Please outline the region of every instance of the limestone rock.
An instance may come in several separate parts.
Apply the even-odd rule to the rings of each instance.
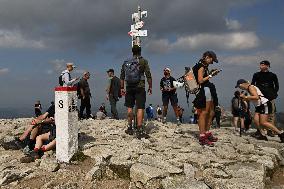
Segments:
[[[174,174],[178,174],[183,172],[183,170],[170,164],[171,163],[166,162],[160,158],[151,156],[149,155],[141,155],[137,162],[154,167],[156,167],[164,170],[168,172],[169,173]]]
[[[85,179],[89,181],[100,180],[102,177],[102,171],[100,167],[98,166],[96,166],[92,168],[86,175]]]
[[[153,167],[139,163],[137,163],[132,166],[130,170],[130,177],[132,182],[140,182],[143,184],[148,184],[146,183],[152,179],[164,178],[166,176],[166,172],[161,169],[154,167]]]

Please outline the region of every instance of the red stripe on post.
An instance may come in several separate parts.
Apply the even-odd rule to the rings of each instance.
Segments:
[[[60,87],[55,87],[55,91],[77,91],[77,87],[73,86],[75,87],[64,87],[58,86]]]

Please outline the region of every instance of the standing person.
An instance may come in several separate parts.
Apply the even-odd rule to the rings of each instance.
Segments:
[[[216,142],[218,139],[209,131],[214,115],[214,110],[218,103],[218,99],[216,89],[214,84],[209,80],[220,72],[217,70],[213,70],[209,72],[208,66],[214,62],[219,63],[216,54],[212,51],[205,52],[200,60],[193,68],[194,75],[198,84],[200,85],[200,90],[197,94],[193,102],[194,103],[194,107],[200,110],[198,124],[200,133],[199,137],[199,141],[201,145],[215,146],[213,142]]]
[[[76,68],[73,63],[67,63],[66,66],[67,69],[62,72],[61,75],[62,77],[61,78],[63,85],[63,87],[67,87],[74,86],[75,82],[79,80],[80,78],[78,77],[74,79],[73,80],[70,73],[75,69],[73,68]]]
[[[215,116],[214,116],[216,120],[216,128],[220,128],[220,125],[222,113],[222,109],[220,105],[218,105],[217,107],[216,105],[215,112]]]
[[[121,86],[120,79],[114,75],[114,71],[113,69],[109,69],[107,72],[109,78],[108,79],[108,85],[106,91],[107,92],[106,99],[109,100],[111,108],[112,118],[118,120],[119,118],[117,108],[116,106],[118,101],[119,101],[119,98],[121,98],[121,94],[120,92]]]
[[[177,126],[181,124],[181,122],[179,118],[179,114],[177,106],[178,102],[178,96],[177,98],[176,88],[174,88],[173,81],[176,81],[176,79],[171,76],[171,72],[170,68],[165,68],[164,71],[164,77],[161,79],[160,84],[160,89],[162,92],[163,111],[163,123],[166,123],[166,119],[168,108],[169,101],[170,101],[175,113],[176,118],[177,122]]]
[[[184,109],[178,105],[177,108],[180,122],[183,123],[183,117]]]
[[[268,121],[269,115],[272,111],[273,107],[272,103],[265,97],[258,87],[252,85],[247,81],[243,79],[241,79],[237,81],[236,88],[240,88],[240,89],[248,91],[248,92],[251,96],[244,96],[246,95],[242,94],[239,96],[246,101],[250,101],[255,105],[255,109],[254,122],[257,128],[260,128],[260,126],[264,126],[264,127],[273,131],[278,134],[279,137],[281,141],[281,143],[284,143],[284,132],[279,130],[275,125]],[[267,137],[265,136],[260,132],[260,133],[256,138],[260,140],[267,140]]]
[[[194,107],[194,104],[192,107],[192,111],[194,120],[193,123],[196,124],[198,123],[199,114],[198,113],[198,109]]]
[[[160,122],[162,121],[162,109],[158,104],[157,106],[156,113],[157,117],[157,121]]]
[[[267,99],[271,102],[272,106],[272,111],[270,115],[269,116],[269,120],[274,126],[275,124],[275,115],[276,111],[275,100],[277,98],[279,89],[279,84],[278,80],[277,75],[269,71],[270,66],[270,62],[266,60],[260,62],[260,71],[255,73],[253,76],[252,81],[252,85],[254,85],[260,89],[260,90]],[[258,129],[257,132],[252,136],[256,136],[260,134],[260,132]]]
[[[106,110],[105,103],[102,103],[99,109],[99,111],[103,112],[105,115],[106,117],[107,115],[107,111]]]
[[[84,71],[83,76],[79,83],[80,93],[81,104],[80,109],[80,117],[82,120],[84,111],[86,108],[86,119],[91,118],[91,101],[90,103],[91,94],[88,81],[90,78],[90,74],[89,72],[85,72]]]
[[[235,131],[239,130],[238,129],[238,124],[240,120],[241,128],[242,129],[244,129],[245,128],[244,123],[244,103],[242,99],[240,97],[241,93],[239,91],[235,91],[234,96],[231,101],[231,110],[233,117],[232,123],[235,128]]]
[[[152,104],[148,104],[150,105],[146,108],[147,119],[148,121],[152,121],[154,117],[154,107],[153,109]]]
[[[138,45],[134,45],[132,48],[133,57],[126,60],[122,66],[120,78],[121,80],[121,94],[125,94],[125,106],[127,107],[128,123],[128,127],[125,133],[132,135],[133,133],[133,124],[132,126],[133,118],[133,108],[136,104],[137,114],[137,139],[146,138],[150,137],[144,132],[142,125],[144,117],[144,112],[146,100],[145,81],[145,74],[146,76],[149,87],[148,90],[148,94],[151,95],[152,93],[152,78],[149,66],[148,61],[141,56],[141,49]],[[125,81],[126,83],[126,91],[125,88]]]
[[[42,107],[40,101],[36,101],[35,106],[34,104],[35,110],[35,116],[37,117],[41,115],[42,114],[41,109],[42,111]]]

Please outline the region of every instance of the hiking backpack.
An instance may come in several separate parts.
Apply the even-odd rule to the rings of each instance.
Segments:
[[[141,74],[140,69],[139,59],[143,57],[136,58],[134,57],[124,61],[125,78],[125,82],[126,81],[128,85],[136,85],[140,82],[141,78]]]
[[[59,86],[63,86],[64,83],[62,78],[63,74],[61,74],[58,79],[59,79]]]
[[[187,67],[185,67],[185,72],[184,79],[185,87],[186,91],[190,94],[197,94],[199,91],[200,87],[197,82],[194,74],[195,65],[193,68]]]

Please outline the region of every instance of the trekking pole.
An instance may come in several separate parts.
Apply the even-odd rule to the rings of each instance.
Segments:
[[[242,132],[241,125],[242,127],[241,118],[241,105],[240,98],[238,98],[239,109],[239,113],[240,125],[240,134],[239,132],[240,136],[241,138],[242,136]]]

